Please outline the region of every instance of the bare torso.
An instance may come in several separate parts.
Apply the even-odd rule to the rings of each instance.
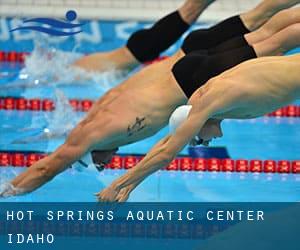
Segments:
[[[97,146],[97,149],[108,149],[117,147],[140,140],[152,135],[167,124],[169,117],[176,107],[185,103],[187,99],[175,80],[171,71],[172,67],[177,60],[184,55],[180,52],[169,59],[160,62],[147,67],[131,77],[95,103],[87,118],[98,124],[99,128],[103,127],[103,123],[107,122],[112,124],[118,123],[119,128],[114,130],[119,132],[109,136],[105,139],[101,140]]]
[[[300,55],[285,57],[268,57],[260,59],[255,59],[241,64],[233,69],[226,72],[213,80],[207,87],[214,93],[225,93],[220,97],[218,106],[220,107],[213,117],[219,119],[246,119],[258,117],[275,110],[292,102],[300,97],[300,74],[298,73],[300,64]],[[196,101],[196,95],[192,100]]]

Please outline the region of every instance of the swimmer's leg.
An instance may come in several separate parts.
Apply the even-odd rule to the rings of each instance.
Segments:
[[[208,50],[207,54],[214,54],[242,47],[248,45],[247,41],[244,37],[244,35],[256,30],[268,21],[274,14],[299,2],[299,0],[285,0],[281,1],[265,0],[253,9],[240,15],[229,18],[207,29],[201,29],[191,32],[184,41],[182,48],[185,54],[198,50]],[[221,48],[215,48],[219,46]]]
[[[248,44],[252,45],[256,43],[260,42],[270,37],[283,29],[284,29],[293,24],[299,23],[300,21],[300,8],[298,7],[299,8],[294,8],[283,10],[279,12],[275,15],[267,22],[257,30],[248,34],[245,35],[245,39],[247,40]]]
[[[182,6],[176,11],[166,16],[158,21],[149,29],[143,29],[131,35],[126,46],[119,48],[113,51],[102,53],[96,53],[83,57],[73,64],[88,71],[104,71],[113,69],[120,70],[129,70],[146,61],[154,59],[165,50],[178,40],[181,36],[199,16],[214,0],[186,0]]]
[[[254,31],[241,36],[237,36],[218,45],[208,51],[208,54],[213,54],[222,53],[226,51],[231,50],[249,45],[253,45],[257,43],[265,40],[269,38],[281,30],[293,24],[300,22],[300,8],[293,8],[289,9],[283,10],[273,16],[263,25],[258,29]]]
[[[263,0],[262,2],[253,9],[240,15],[241,18],[246,27],[251,31],[253,31],[257,29],[263,25],[265,23],[274,15],[278,12],[285,9],[289,8],[299,3],[300,3],[300,1],[298,0],[282,0],[278,1],[270,0]]]
[[[295,48],[299,46],[300,42],[300,23],[298,23],[290,26],[282,30],[270,37],[270,38],[258,43],[253,45],[254,48],[258,57],[269,56],[279,56],[284,54],[290,50]]]
[[[251,45],[251,46],[246,43],[244,46],[239,48],[220,53],[220,55],[231,52],[241,50],[244,48],[253,48],[257,57],[274,56],[279,56],[283,55],[289,51],[299,46],[300,42],[300,23],[296,23],[289,26],[272,35],[268,38],[260,42]],[[216,56],[219,53],[212,53]]]

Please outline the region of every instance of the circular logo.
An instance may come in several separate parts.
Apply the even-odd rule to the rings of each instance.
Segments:
[[[66,19],[69,21],[74,21],[76,19],[77,15],[77,13],[73,10],[69,10],[66,14]]]

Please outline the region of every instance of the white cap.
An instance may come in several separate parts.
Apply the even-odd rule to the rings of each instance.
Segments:
[[[191,109],[192,109],[192,105],[185,105],[178,107],[172,114],[169,120],[169,131],[171,134],[175,133],[176,130],[187,118]]]

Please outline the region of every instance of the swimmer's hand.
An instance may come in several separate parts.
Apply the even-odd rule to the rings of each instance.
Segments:
[[[117,189],[112,187],[109,187],[103,190],[103,191],[96,194],[98,201],[107,202],[125,202],[128,200],[130,193],[134,190],[135,186],[136,185],[130,185],[126,187],[125,187],[120,190]]]
[[[10,183],[6,183],[1,187],[0,192],[0,198],[5,198],[13,196],[16,196],[17,194],[17,189]]]
[[[129,196],[133,189],[131,186],[127,186],[129,187],[122,188],[116,198],[117,200],[117,202],[126,202],[128,200]]]
[[[100,192],[95,194],[99,202],[115,202],[117,201],[117,197],[120,191],[121,190],[113,186],[109,186]]]

